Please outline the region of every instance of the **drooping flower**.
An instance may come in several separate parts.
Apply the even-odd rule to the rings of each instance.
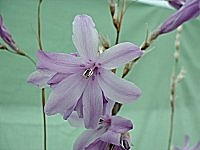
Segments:
[[[200,0],[187,0],[183,6],[167,19],[164,22],[159,28],[155,30],[156,31],[152,34],[154,38],[154,39],[158,36],[162,34],[170,32],[174,30],[179,26],[185,22],[197,17],[198,16],[200,15]]]
[[[19,50],[16,46],[15,41],[13,40],[11,35],[5,26],[3,20],[3,18],[0,14],[0,36],[4,42],[10,46],[10,48],[16,52],[20,51]]]
[[[186,0],[168,0],[168,3],[173,7],[176,9],[179,9],[185,4]]]
[[[73,42],[80,56],[68,54],[39,51],[37,53],[37,57],[39,61],[37,65],[37,71],[29,77],[28,82],[41,86],[44,86],[44,82],[51,86],[52,91],[45,107],[45,111],[47,115],[52,115],[58,113],[62,114],[64,119],[67,119],[74,110],[78,113],[80,118],[84,118],[85,128],[95,128],[99,121],[99,119],[102,114],[107,102],[110,101],[114,101],[122,103],[127,103],[137,99],[141,95],[141,91],[132,83],[116,76],[110,70],[126,63],[142,55],[143,53],[138,46],[128,42],[122,43],[114,46],[108,49],[104,52],[100,54],[98,52],[98,44],[99,40],[98,33],[95,28],[95,25],[91,17],[84,15],[79,15],[75,17],[73,24]]]
[[[112,116],[106,115],[102,117],[100,122],[97,128],[95,129],[89,129],[83,132],[78,138],[75,142],[73,148],[75,150],[107,150],[112,147],[113,149],[111,150],[129,150],[131,145],[130,144],[130,137],[128,131],[132,129],[133,129],[133,125],[131,121],[121,117],[117,116]]]
[[[175,146],[174,150],[200,150],[200,141],[195,145],[193,147],[189,147],[189,136],[185,136],[185,139],[184,144],[182,148]]]

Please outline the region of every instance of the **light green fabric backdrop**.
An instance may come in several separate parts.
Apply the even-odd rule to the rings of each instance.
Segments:
[[[130,133],[133,137],[133,143],[136,150],[166,150],[168,137],[170,114],[170,107],[169,103],[170,95],[170,79],[173,61],[175,31],[165,36],[160,37],[151,47],[152,51],[145,55],[137,64],[133,71],[127,77],[127,79],[136,83],[142,89],[143,94],[137,102],[124,106],[119,114],[132,120],[135,125],[135,129]],[[36,68],[26,59],[0,50],[0,150],[42,150],[42,124],[41,101],[41,93],[39,89],[26,83],[26,78]],[[199,40],[200,30],[200,20],[193,20],[183,26],[184,30],[181,36],[181,54],[179,68],[183,66],[187,71],[186,77],[177,88],[177,100],[176,102],[174,134],[173,143],[181,145],[185,134],[191,136],[191,143],[197,142],[200,138],[200,78],[199,74],[200,70],[200,44]],[[98,32],[109,36],[113,45],[115,36],[115,29],[113,28],[107,0],[48,0],[43,0],[41,13],[42,27],[42,39],[45,50],[60,52],[73,52],[74,49],[71,38],[72,30],[72,22],[75,15],[84,13],[92,16],[97,28]],[[28,53],[35,58],[35,53],[38,49],[37,40],[37,0],[0,0],[0,13],[3,17],[6,25],[9,29],[18,45]],[[157,26],[168,16],[175,11],[138,3],[132,3],[126,12],[122,26],[120,41],[130,41],[139,45],[143,42],[146,32],[146,23],[150,31]],[[71,150],[73,142],[83,129],[77,129],[72,127],[58,115],[47,118],[48,128],[48,139],[47,137],[48,150]]]

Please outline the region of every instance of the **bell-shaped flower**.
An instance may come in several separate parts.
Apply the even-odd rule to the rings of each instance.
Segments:
[[[78,111],[79,117],[84,118],[85,126],[87,128],[95,128],[99,121],[100,116],[103,114],[103,110],[105,105],[109,100],[122,103],[128,103],[137,99],[141,94],[140,89],[130,82],[115,75],[111,70],[132,60],[142,55],[143,53],[138,46],[128,42],[122,43],[114,46],[108,49],[104,52],[100,54],[98,52],[98,48],[99,36],[92,18],[86,15],[79,15],[75,17],[73,24],[73,42],[80,56],[69,54],[46,52],[39,50],[37,53],[37,57],[39,61],[37,65],[37,71],[32,74],[28,79],[29,82],[43,87],[45,83],[51,85],[52,91],[45,107],[45,111],[47,115],[52,115],[58,113],[60,113],[66,120],[73,111]]]
[[[155,30],[156,31],[152,34],[155,38],[156,37],[162,34],[170,32],[174,30],[179,26],[185,22],[197,17],[198,16],[200,15],[200,0],[187,0],[183,6],[167,19],[164,22],[159,28]]]
[[[184,143],[182,148],[175,146],[174,150],[200,150],[200,141],[195,145],[191,147],[189,147],[189,136],[185,136],[185,138]]]
[[[102,117],[100,122],[97,128],[95,129],[89,129],[83,132],[77,139],[74,144],[73,149],[74,150],[108,150],[109,148],[113,150],[129,150],[131,146],[130,141],[130,137],[128,131],[132,129],[133,129],[133,125],[131,121],[121,117],[117,116],[112,116],[106,115]]]
[[[0,14],[0,36],[4,42],[10,46],[10,48],[16,52],[19,52],[19,50],[16,46],[15,41],[13,40],[11,35],[5,26],[3,20],[2,16]]]

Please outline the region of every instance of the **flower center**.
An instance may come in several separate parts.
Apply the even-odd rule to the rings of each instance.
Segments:
[[[101,64],[99,62],[98,64],[94,63],[90,63],[90,67],[85,70],[82,75],[84,77],[87,79],[88,79],[94,75],[95,74],[97,74],[97,71]]]
[[[83,76],[87,79],[91,77],[92,76],[94,72],[93,73],[93,69],[89,68],[90,69],[86,69],[83,74],[82,76]]]

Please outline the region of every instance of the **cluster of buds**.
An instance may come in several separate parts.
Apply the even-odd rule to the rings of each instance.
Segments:
[[[122,21],[125,11],[125,0],[123,0],[122,8],[121,11],[120,16],[118,10],[119,6],[118,8],[119,5],[117,1],[115,0],[110,0],[110,10],[113,22],[113,24],[115,27],[118,33],[120,32],[121,25]]]

